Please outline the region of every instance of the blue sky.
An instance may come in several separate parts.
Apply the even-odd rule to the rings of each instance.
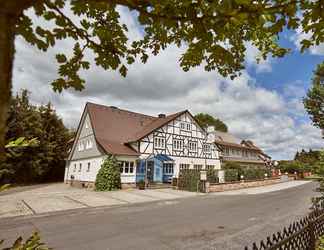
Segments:
[[[52,102],[60,116],[68,127],[76,127],[86,102],[89,101],[106,105],[113,105],[121,108],[152,115],[163,113],[168,114],[187,109],[194,114],[202,112],[210,114],[222,120],[228,125],[229,131],[239,138],[252,140],[274,159],[291,159],[297,150],[323,148],[323,141],[320,130],[311,125],[310,121],[303,107],[302,99],[305,95],[311,80],[313,71],[318,63],[324,60],[324,44],[311,48],[301,55],[298,48],[300,40],[308,35],[297,32],[283,32],[280,42],[293,50],[283,58],[270,58],[257,64],[255,58],[259,53],[256,48],[248,44],[246,54],[246,69],[242,71],[242,75],[233,80],[220,76],[217,71],[207,72],[201,67],[197,67],[185,73],[179,66],[179,59],[186,48],[169,47],[157,56],[151,56],[146,64],[137,62],[130,66],[127,77],[123,78],[118,73],[104,70],[95,66],[83,74],[86,81],[86,87],[84,91],[80,92],[72,90],[64,91],[60,94],[52,91],[50,83],[57,78],[57,65],[55,59],[55,53],[70,53],[74,43],[68,40],[60,41],[55,47],[44,54],[28,44],[19,36],[16,40],[16,54],[14,66],[13,82],[14,92],[26,87],[31,93],[31,100],[37,104]],[[129,30],[128,34],[129,40],[140,39],[143,31],[136,21],[136,17],[126,10],[121,10],[121,21],[127,25]],[[35,25],[47,26],[45,22],[31,15]],[[86,51],[86,56],[92,58],[91,53]]]

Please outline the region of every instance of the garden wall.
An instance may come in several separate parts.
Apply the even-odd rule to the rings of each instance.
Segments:
[[[263,186],[268,185],[274,184],[282,182],[283,181],[279,178],[273,178],[269,179],[252,181],[242,181],[227,183],[221,183],[209,184],[209,186],[207,185],[206,191],[209,192],[218,192],[234,190],[246,188]]]

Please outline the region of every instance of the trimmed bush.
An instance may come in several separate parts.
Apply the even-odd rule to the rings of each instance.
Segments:
[[[197,191],[197,185],[198,187],[198,192],[200,188],[199,182],[200,184],[200,172],[199,170],[189,169],[183,169],[181,170],[180,171],[178,181],[178,188],[181,190],[185,190],[195,192]]]
[[[239,181],[239,171],[236,169],[226,169],[225,172],[225,182],[230,182]]]
[[[104,161],[96,177],[95,188],[96,191],[107,191],[116,190],[121,188],[121,183],[120,170],[118,162],[114,156],[110,155],[109,155]]]
[[[207,172],[207,181],[211,183],[219,183],[218,170],[212,169],[208,169]]]

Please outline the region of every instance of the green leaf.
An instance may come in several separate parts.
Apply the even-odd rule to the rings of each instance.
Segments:
[[[65,63],[67,60],[66,56],[63,54],[56,54],[56,59],[58,63]]]

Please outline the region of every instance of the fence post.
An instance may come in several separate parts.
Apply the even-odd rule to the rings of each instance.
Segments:
[[[315,250],[316,243],[316,239],[315,230],[314,224],[310,219],[309,222],[309,227],[310,239],[309,246],[308,250]]]

